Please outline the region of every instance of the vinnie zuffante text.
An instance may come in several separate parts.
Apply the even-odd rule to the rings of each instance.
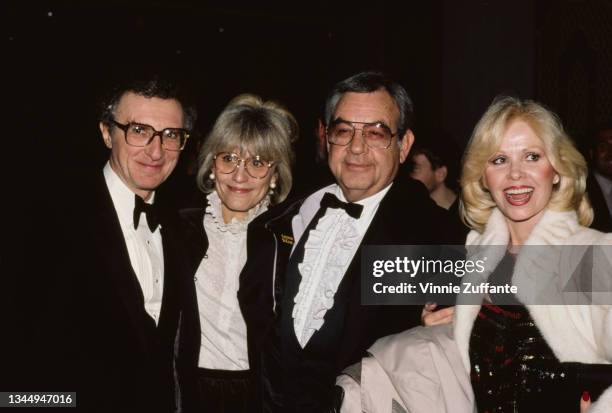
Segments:
[[[448,259],[427,259],[423,257],[419,259],[413,259],[406,257],[395,257],[395,259],[385,260],[373,260],[372,265],[372,277],[379,278],[390,274],[408,276],[411,280],[406,282],[392,283],[388,285],[382,282],[371,284],[374,294],[415,294],[419,293],[428,294],[517,294],[517,287],[510,284],[492,285],[487,282],[474,282],[474,277],[469,281],[456,282],[468,274],[483,274],[486,270],[486,258],[473,260],[467,259],[452,260]],[[444,283],[418,280],[417,276],[442,276],[455,275],[455,281]]]

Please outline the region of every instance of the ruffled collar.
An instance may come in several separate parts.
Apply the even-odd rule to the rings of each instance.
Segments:
[[[249,224],[252,220],[267,210],[269,204],[270,198],[267,196],[255,206],[249,210],[246,218],[241,220],[234,218],[228,223],[224,223],[222,212],[222,203],[220,198],[216,191],[212,191],[207,197],[207,206],[205,212],[205,219],[207,215],[210,218],[214,227],[220,232],[229,232],[233,234],[238,234],[246,231]]]

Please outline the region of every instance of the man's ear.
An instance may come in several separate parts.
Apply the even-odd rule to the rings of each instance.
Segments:
[[[112,147],[112,139],[110,133],[109,126],[103,122],[99,122],[99,128],[104,142],[107,148],[111,149]]]
[[[407,157],[414,142],[414,135],[412,130],[408,129],[405,133],[400,141],[399,145],[400,155],[400,163],[404,163]]]
[[[439,184],[444,182],[448,174],[448,170],[446,166],[440,166],[439,168],[435,169],[434,174],[437,183]]]
[[[327,146],[326,133],[326,128],[324,122],[319,117],[317,127],[317,138],[318,136],[317,149],[319,159],[324,159],[328,150]]]

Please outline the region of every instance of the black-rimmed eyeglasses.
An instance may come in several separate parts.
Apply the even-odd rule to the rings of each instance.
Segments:
[[[349,145],[353,139],[356,131],[355,124],[362,125],[361,132],[366,145],[371,148],[383,149],[387,149],[390,145],[393,137],[397,135],[397,132],[393,133],[389,127],[384,122],[353,122],[340,119],[331,123],[326,130],[327,139],[330,144],[344,146]]]
[[[179,151],[183,149],[189,137],[189,131],[181,128],[166,128],[161,131],[158,131],[150,125],[132,122],[125,124],[120,123],[113,119],[110,121],[125,133],[126,144],[137,147],[144,147],[150,144],[156,136],[160,136],[162,147],[167,150],[174,151]]]

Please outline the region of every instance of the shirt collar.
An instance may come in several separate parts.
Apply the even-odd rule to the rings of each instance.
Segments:
[[[354,203],[364,206],[360,219],[371,216],[377,209],[380,203],[387,193],[391,187],[393,183],[391,183],[380,191],[368,197]],[[340,200],[344,202],[348,202],[345,197],[340,187],[336,184],[333,192]]]
[[[119,177],[110,165],[110,162],[107,162],[103,170],[105,180],[122,227],[129,227],[133,228],[133,215],[135,203],[135,193],[131,191]],[[153,203],[155,195],[154,191],[151,196],[145,202],[149,204]]]

